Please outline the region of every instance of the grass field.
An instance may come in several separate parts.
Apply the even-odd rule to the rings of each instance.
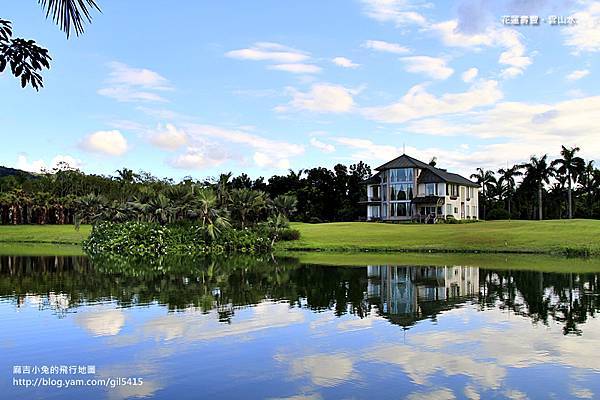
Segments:
[[[89,236],[92,227],[88,225],[82,225],[79,230],[75,230],[74,225],[2,225],[0,228],[0,243],[38,243],[61,244],[81,244],[83,240]]]
[[[279,243],[279,250],[364,251],[415,251],[488,252],[590,255],[600,255],[600,220],[553,220],[551,221],[495,221],[466,224],[439,224],[433,225],[405,224],[365,223],[359,222],[316,224],[292,223],[293,227],[301,231],[301,240]]]
[[[452,266],[456,265],[471,266],[488,269],[534,270],[546,272],[564,273],[571,272],[583,273],[600,271],[600,257],[583,258],[579,257],[560,257],[548,255],[514,254],[481,254],[447,253],[404,253],[382,252],[345,252],[312,251],[308,252],[281,252],[276,254],[279,258],[284,256],[298,258],[301,263],[306,264],[337,266],[393,265],[418,266]]]
[[[430,225],[408,224],[362,223],[357,222],[316,224],[293,223],[292,226],[300,230],[301,236],[299,241],[281,242],[276,246],[278,251],[330,251],[381,252],[404,251],[445,252],[476,252],[523,253],[589,255],[600,256],[600,221],[592,220],[554,220],[550,221],[495,221],[466,224],[442,224]],[[13,225],[0,227],[0,243],[4,243],[5,252],[9,245],[19,243],[61,244],[78,245],[88,236],[91,229],[89,225],[82,226],[78,231],[69,225]]]

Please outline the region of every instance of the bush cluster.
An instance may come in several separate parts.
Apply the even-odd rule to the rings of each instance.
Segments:
[[[192,255],[203,255],[229,253],[239,253],[256,254],[271,251],[273,242],[270,230],[265,227],[253,229],[246,228],[242,229],[228,228],[224,230],[215,238],[211,239],[203,227],[195,224],[182,224],[163,226],[157,223],[145,222],[126,222],[122,223],[102,222],[94,226],[90,236],[84,243],[84,250],[90,254],[117,254],[131,256]],[[289,232],[286,237],[292,237],[296,234]],[[289,228],[282,231],[286,232]]]

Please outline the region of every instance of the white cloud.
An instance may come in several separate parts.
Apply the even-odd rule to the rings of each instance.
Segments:
[[[98,90],[98,94],[107,97],[114,99],[120,102],[166,102],[167,100],[163,97],[155,93],[150,92],[141,90],[136,90],[132,88],[128,87],[111,87],[107,88],[103,88]]]
[[[469,83],[473,81],[477,76],[479,71],[478,68],[473,67],[471,68],[470,68],[464,72],[463,73],[461,77],[464,82]]]
[[[476,83],[470,87],[468,91],[456,93],[447,93],[438,97],[427,92],[424,85],[415,85],[397,102],[386,106],[365,108],[363,110],[364,115],[369,119],[381,122],[394,123],[400,123],[424,117],[438,115],[465,112],[480,107],[495,104],[503,95],[496,81],[490,80]]]
[[[25,154],[21,154],[17,156],[15,168],[30,172],[34,172],[36,173],[44,171],[44,170],[49,171],[53,169],[58,168],[67,163],[69,167],[78,169],[82,167],[83,163],[81,160],[68,155],[56,155],[48,164],[42,159],[29,161]]]
[[[426,18],[418,12],[416,11],[424,5],[415,5],[407,0],[362,0],[366,14],[370,17],[381,22],[391,22],[398,26],[404,26],[413,24],[420,25],[426,24]]]
[[[301,74],[310,74],[317,73],[321,72],[321,68],[315,65],[311,64],[307,64],[299,63],[295,64],[291,63],[289,64],[280,64],[272,65],[268,67],[269,69],[282,71]]]
[[[335,151],[335,147],[332,145],[321,141],[314,137],[313,136],[310,140],[310,144],[314,147],[325,153],[331,153]]]
[[[556,157],[561,145],[581,147],[582,157],[595,160],[600,152],[600,116],[597,111],[600,107],[600,95],[590,97],[576,98],[549,104],[540,103],[506,102],[499,103],[489,110],[471,111],[466,115],[445,116],[444,118],[426,119],[411,123],[405,127],[406,132],[438,136],[443,134],[456,135],[468,135],[484,139],[494,139],[494,143],[471,147],[467,152],[460,149],[447,151],[440,149],[440,153],[449,159],[449,164],[464,169],[469,165],[480,165],[498,168],[510,163],[521,162],[528,159],[532,154],[547,153]],[[539,147],[543,142],[543,150]]]
[[[334,64],[344,68],[356,68],[360,66],[361,65],[355,63],[351,60],[345,57],[336,57],[331,60]]]
[[[121,310],[115,309],[108,309],[104,310],[100,309],[100,310],[87,311],[82,313],[77,313],[74,321],[95,336],[111,336],[118,335],[125,323],[125,315]]]
[[[80,143],[80,147],[84,150],[101,154],[113,156],[119,156],[124,154],[128,149],[128,144],[126,139],[119,130],[113,130],[109,131],[97,131],[86,136]]]
[[[410,49],[399,44],[378,40],[367,40],[363,45],[363,47],[382,52],[387,52],[397,54],[402,54],[409,53]]]
[[[291,93],[292,99],[288,105],[278,106],[275,110],[279,112],[283,112],[291,110],[304,110],[322,113],[341,113],[348,112],[353,109],[354,105],[353,95],[357,92],[339,85],[320,83],[312,86],[309,92],[301,92],[292,88],[287,89]]]
[[[563,28],[562,32],[565,37],[564,44],[573,48],[573,53],[578,54],[585,52],[596,52],[600,51],[600,3],[593,1],[584,1],[580,3],[587,7],[571,15],[578,21],[575,25]]]
[[[98,90],[98,94],[109,97],[121,102],[164,102],[168,101],[156,92],[158,91],[173,90],[168,80],[156,72],[148,69],[131,67],[123,63],[117,62],[112,62],[107,65],[111,69],[107,82],[109,86]]]
[[[172,151],[179,148],[187,143],[187,137],[186,133],[182,130],[178,129],[172,124],[166,124],[164,127],[160,126],[158,127],[157,131],[151,133],[149,138],[151,143],[155,146],[163,149]]]
[[[486,31],[475,33],[466,33],[459,30],[457,20],[450,20],[432,24],[426,29],[428,29],[440,36],[443,43],[448,46],[453,47],[470,48],[476,50],[482,46],[491,47],[501,47],[505,49],[500,55],[498,61],[500,64],[508,66],[502,73],[503,77],[508,78],[522,74],[526,67],[531,64],[531,58],[525,55],[525,47],[522,43],[520,34],[515,30],[507,28],[500,28],[494,25],[490,26]]]
[[[202,152],[200,155],[205,158],[200,158],[198,149],[207,148],[207,140],[217,141],[213,145],[213,147],[227,148],[228,147],[239,149],[240,145],[245,146],[254,151],[252,158],[256,165],[260,167],[273,167],[283,169],[289,168],[290,162],[290,158],[298,156],[304,153],[304,146],[292,143],[270,139],[242,130],[228,129],[210,125],[186,124],[185,129],[191,144],[195,149],[186,158],[187,162],[202,165],[202,160],[206,159],[209,152]],[[232,159],[232,155],[226,155],[218,159],[225,158]]]
[[[109,77],[108,82],[116,85],[137,86],[145,88],[163,90],[170,90],[170,85],[168,80],[156,72],[145,68],[135,68],[119,62],[110,62],[108,65],[111,70]]]
[[[566,76],[566,79],[572,81],[578,80],[588,75],[589,75],[590,71],[586,69],[584,70],[575,70]]]
[[[413,56],[411,57],[404,57],[400,59],[405,63],[405,70],[412,73],[422,73],[434,79],[444,80],[451,76],[454,72],[454,70],[448,66],[445,59],[427,56]]]
[[[325,387],[333,387],[348,381],[354,374],[353,363],[352,359],[347,356],[338,354],[319,354],[303,357],[295,358],[290,361],[291,367],[291,374],[293,378],[300,378],[305,376],[309,376],[313,384]],[[276,356],[281,360],[283,356]]]
[[[262,61],[269,61],[286,64],[303,62],[309,59],[309,55],[304,52],[277,43],[265,42],[257,42],[252,47],[248,48],[230,51],[226,53],[227,57],[245,60]]]
[[[443,389],[438,389],[424,392],[420,391],[409,394],[406,398],[408,400],[452,400],[456,399],[456,397],[453,392],[453,391],[447,388],[441,388]]]
[[[205,144],[207,145],[197,147],[193,146],[187,148],[185,152],[169,160],[168,159],[168,164],[175,168],[187,170],[199,170],[220,165],[229,160],[229,155],[223,151],[220,147],[209,143]]]

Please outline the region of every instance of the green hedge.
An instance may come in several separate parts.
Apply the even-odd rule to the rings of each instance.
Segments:
[[[208,239],[203,227],[191,224],[181,225],[162,226],[154,223],[140,222],[127,222],[121,223],[103,222],[94,226],[88,239],[84,241],[83,248],[88,254],[98,254],[107,253],[134,256],[187,255],[217,254],[228,253],[246,253],[251,254],[267,252],[271,250],[272,244],[271,234],[267,228],[251,229],[237,229],[231,228],[224,230],[216,239]]]

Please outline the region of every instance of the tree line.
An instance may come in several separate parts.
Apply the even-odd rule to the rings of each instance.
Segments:
[[[366,189],[362,181],[371,176],[371,168],[362,161],[349,166],[338,164],[332,169],[320,167],[296,171],[290,170],[285,174],[251,179],[245,172],[235,177],[230,173],[207,179],[195,179],[187,177],[177,183],[171,179],[160,179],[147,172],[136,172],[126,168],[116,171],[114,176],[86,174],[63,163],[52,170],[40,174],[16,173],[0,178],[0,224],[73,224],[79,221],[92,222],[100,220],[119,221],[135,220],[167,224],[191,218],[201,219],[210,223],[226,219],[239,227],[251,226],[281,212],[294,221],[313,222],[352,221],[366,217],[366,207],[359,202],[366,197]],[[471,178],[480,184],[480,219],[525,219],[600,218],[600,171],[593,163],[578,156],[580,149],[562,146],[560,158],[551,161],[547,155],[531,157],[529,161],[494,171],[478,168]]]
[[[541,219],[582,218],[600,218],[600,171],[594,164],[593,160],[585,160],[578,155],[580,148],[562,146],[559,159],[550,160],[547,154],[539,156],[532,156],[528,162],[518,164],[495,171],[478,168],[476,173],[470,177],[481,185],[480,196],[480,219]]]
[[[100,221],[124,222],[128,221],[155,222],[165,225],[184,220],[197,220],[216,227],[230,223],[241,228],[252,226],[280,214],[297,221],[314,222],[357,220],[365,214],[364,207],[358,203],[366,191],[362,181],[371,175],[370,167],[361,162],[349,166],[338,164],[331,170],[321,167],[297,171],[290,170],[284,175],[275,175],[266,180],[262,177],[253,180],[245,173],[234,177],[230,172],[214,178],[199,180],[187,177],[179,182],[169,179],[160,179],[147,172],[136,172],[126,168],[117,171],[114,176],[87,174],[64,163],[49,171],[39,174],[18,173],[0,178],[0,224],[63,224],[94,223]]]

